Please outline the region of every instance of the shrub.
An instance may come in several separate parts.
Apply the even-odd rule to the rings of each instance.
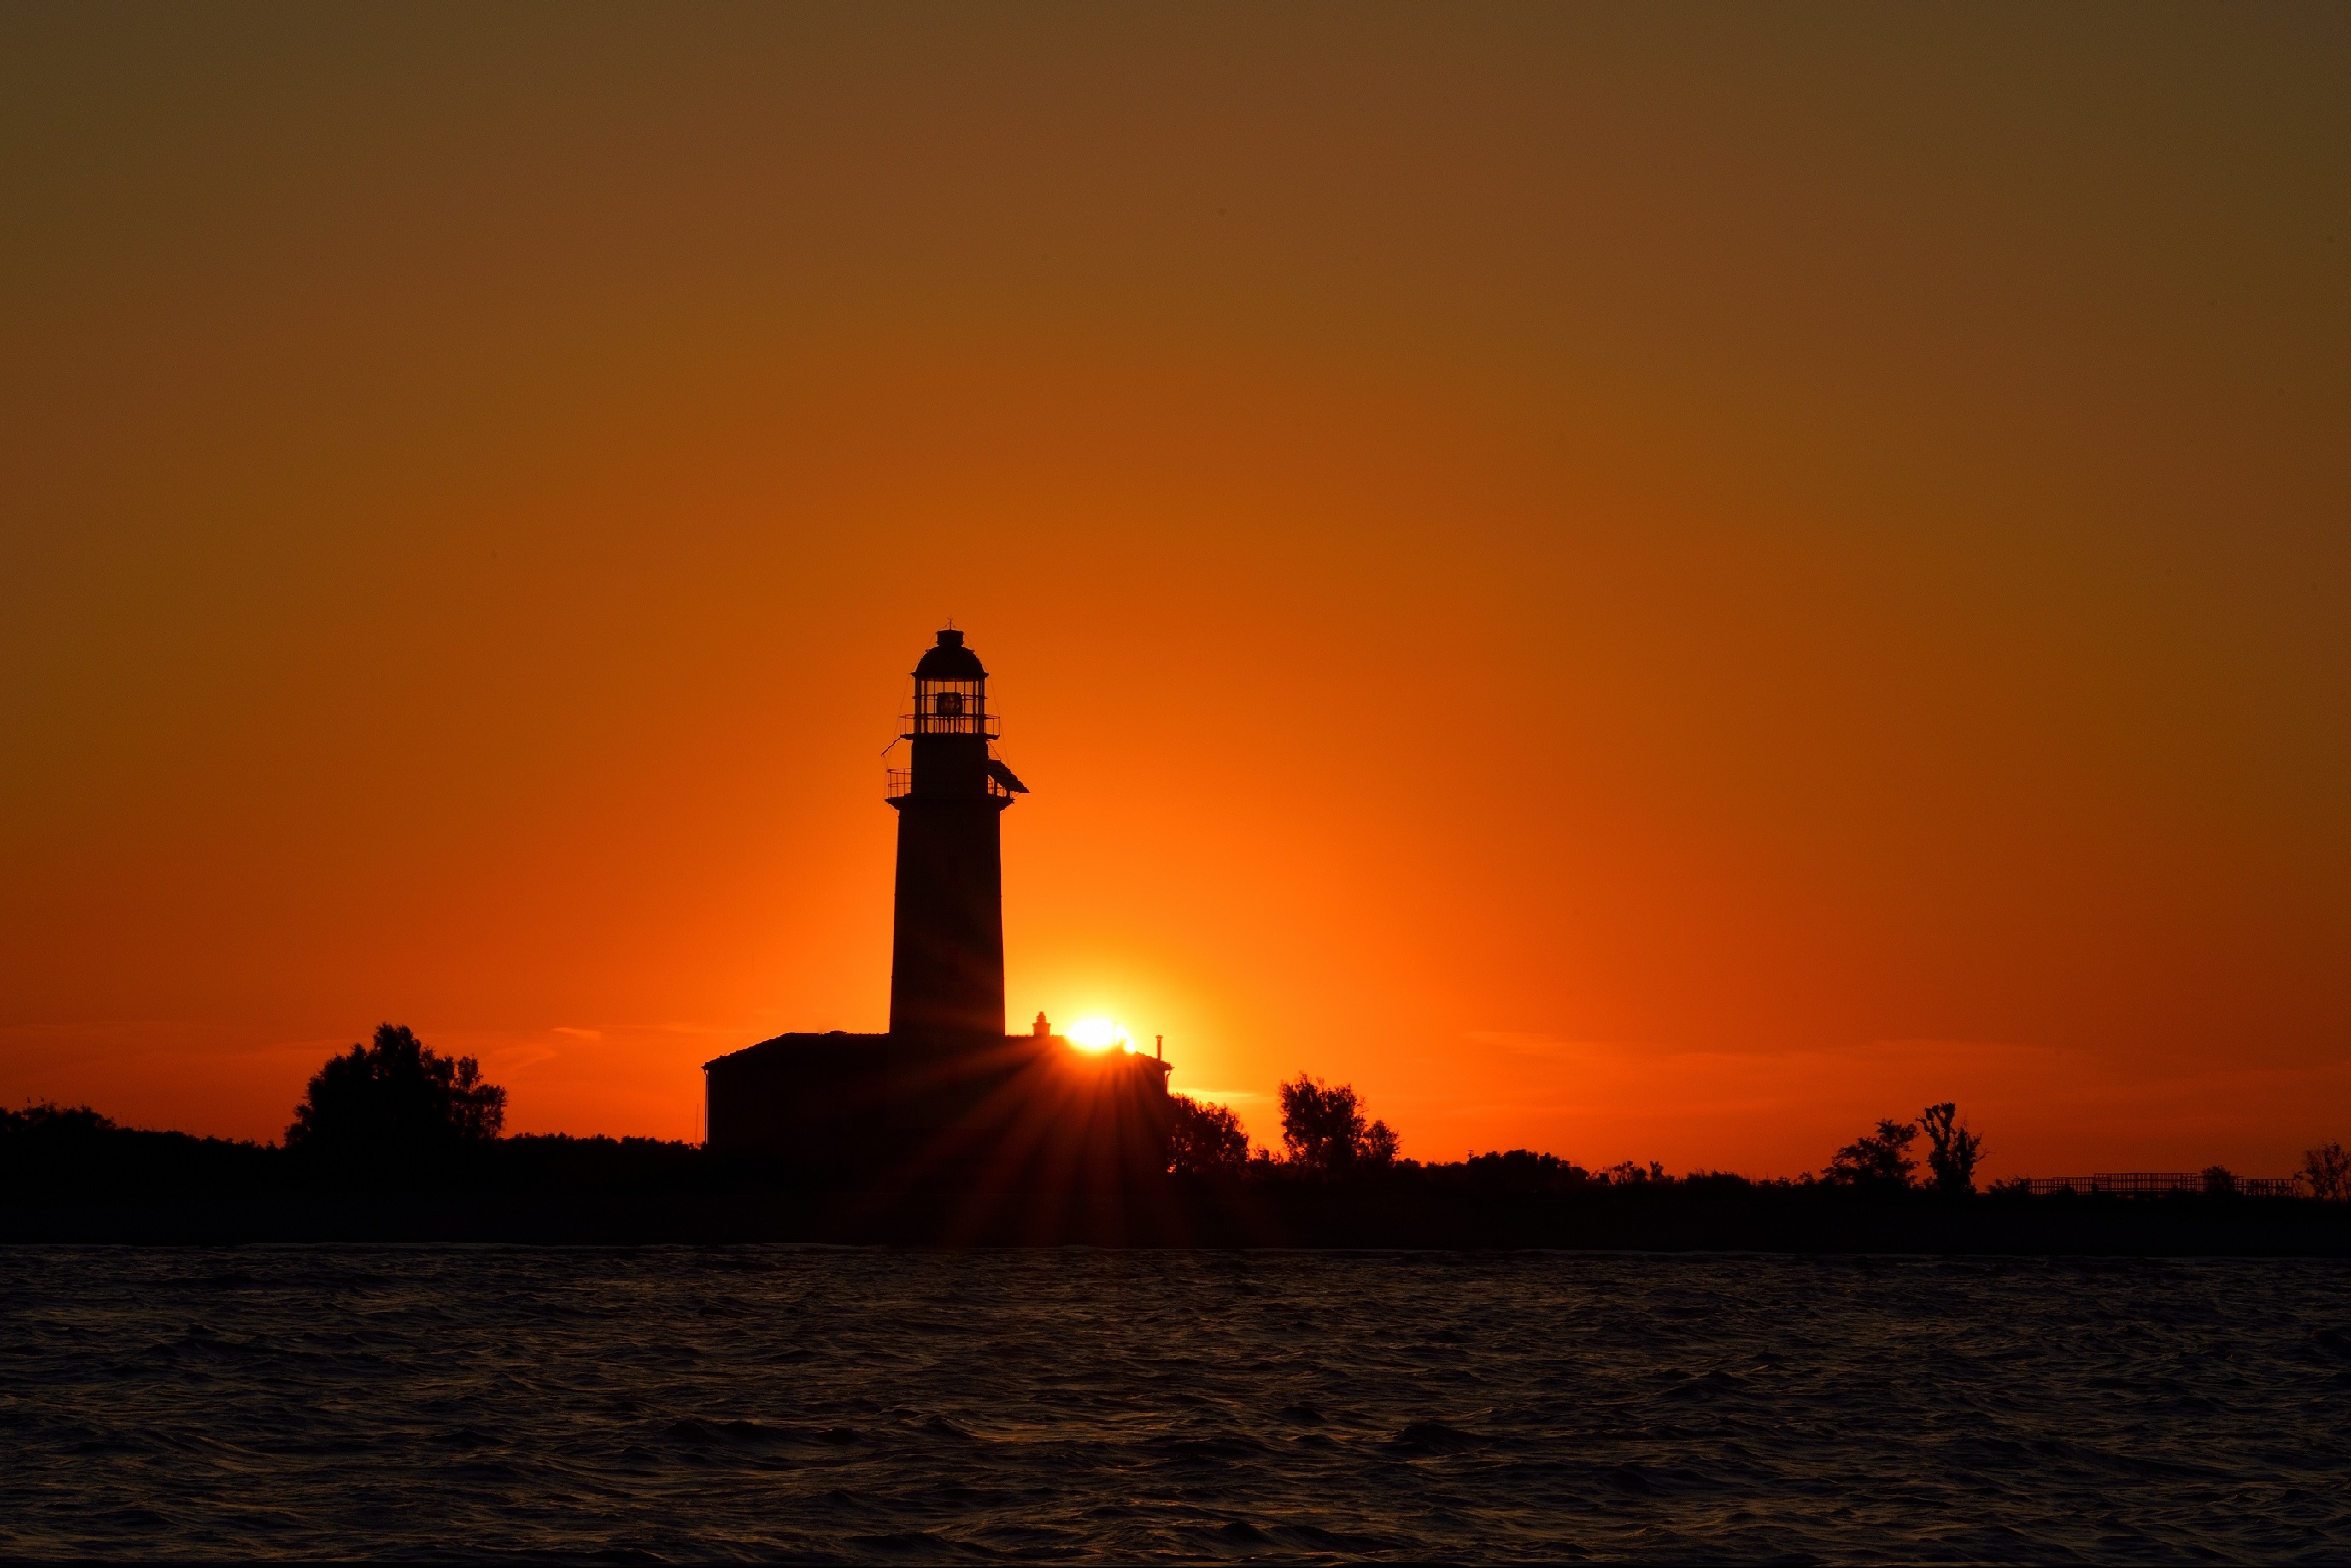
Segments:
[[[86,1106],[68,1107],[45,1101],[28,1105],[23,1112],[0,1110],[0,1139],[11,1144],[52,1145],[88,1142],[118,1130],[115,1122]]]
[[[1520,1149],[1469,1156],[1460,1168],[1470,1181],[1480,1188],[1520,1192],[1573,1190],[1593,1179],[1585,1169],[1555,1155]]]

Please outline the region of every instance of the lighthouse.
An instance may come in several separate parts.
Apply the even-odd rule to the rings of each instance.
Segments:
[[[988,708],[986,669],[959,629],[943,629],[913,670],[912,711],[901,718],[900,739],[909,749],[908,765],[886,772],[885,797],[897,815],[894,914],[889,1022],[891,1037],[926,1054],[1001,1044],[1006,1033],[1000,817],[1025,786],[993,751],[998,722]]]
[[[1169,1064],[1155,1052],[1083,1051],[1052,1031],[1042,1013],[1020,1034],[1006,1033],[1001,819],[1026,787],[994,751],[1000,723],[989,702],[987,670],[958,628],[940,630],[913,669],[913,694],[890,751],[906,748],[900,765],[885,767],[884,798],[896,817],[893,928],[887,1033],[787,1033],[705,1063],[705,1143],[718,1152],[778,1159],[810,1181],[852,1187],[1062,1194],[1153,1183],[1165,1170],[1170,1133]]]

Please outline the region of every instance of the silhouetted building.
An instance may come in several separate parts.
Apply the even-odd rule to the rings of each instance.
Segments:
[[[1051,1032],[1041,1013],[1027,1034],[1006,1034],[1002,909],[1001,815],[1027,787],[993,752],[999,722],[988,708],[986,670],[959,631],[945,629],[914,669],[912,711],[901,719],[908,764],[887,771],[885,796],[898,816],[889,1033],[788,1033],[705,1064],[705,1136],[714,1150],[773,1155],[816,1170],[870,1179],[940,1178],[1020,1186],[1125,1179],[1165,1168],[1168,1124],[1167,1064],[1127,1050],[1081,1051]]]

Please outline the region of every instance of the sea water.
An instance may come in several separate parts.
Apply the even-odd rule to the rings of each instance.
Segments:
[[[228,1249],[0,1248],[0,1555],[277,1556],[1144,1560],[1345,1559],[2343,1560],[2351,1550],[2351,1271],[2332,1262],[1038,1251],[327,1246]]]

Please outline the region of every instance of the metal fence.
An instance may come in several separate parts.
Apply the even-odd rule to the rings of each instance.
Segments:
[[[2299,1185],[2293,1179],[2249,1178],[2217,1170],[2210,1172],[2137,1172],[2099,1173],[2084,1177],[2027,1179],[2027,1189],[2036,1196],[2061,1193],[2143,1195],[2179,1192],[2227,1192],[2244,1197],[2295,1197]]]

